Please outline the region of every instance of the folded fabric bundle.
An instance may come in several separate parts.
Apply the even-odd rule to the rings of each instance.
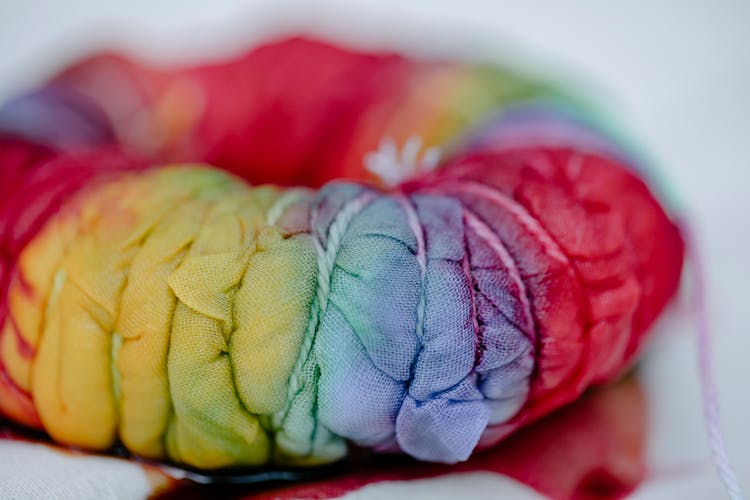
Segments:
[[[390,54],[363,54],[304,39],[291,39],[263,46],[236,60],[188,69],[154,69],[115,55],[98,55],[68,68],[42,88],[7,104],[0,112],[0,216],[3,258],[0,288],[0,409],[14,420],[44,430],[59,442],[102,451],[120,442],[133,454],[206,468],[282,463],[313,465],[342,459],[351,443],[381,451],[402,451],[419,459],[449,463],[465,460],[475,449],[490,446],[518,428],[577,398],[587,387],[613,379],[634,360],[650,326],[678,288],[683,256],[681,235],[638,174],[634,156],[593,125],[561,92],[506,69],[450,62],[421,62]]]

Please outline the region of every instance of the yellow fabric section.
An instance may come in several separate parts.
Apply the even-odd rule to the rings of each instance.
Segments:
[[[166,366],[173,312],[177,301],[167,282],[169,276],[183,260],[199,230],[211,205],[222,195],[227,180],[215,178],[212,183],[196,191],[191,199],[174,207],[152,231],[131,263],[128,281],[121,298],[121,310],[115,332],[122,337],[122,344],[117,353],[116,365],[119,378],[120,439],[133,453],[152,458],[165,457],[163,439],[171,409],[171,403]]]
[[[78,227],[76,236],[67,246],[60,268],[55,271],[56,283],[48,300],[42,335],[34,367],[32,386],[35,404],[46,429],[56,440],[92,448],[106,448],[114,443],[118,421],[111,366],[111,344],[112,334],[119,312],[120,295],[126,282],[130,263],[146,237],[165,212],[177,203],[191,195],[190,177],[174,182],[181,173],[174,169],[164,169],[145,174],[132,174],[104,185],[82,197],[67,208],[69,220]]]
[[[264,224],[267,206],[257,190],[250,197],[246,191],[226,196],[213,207],[182,263],[169,276],[168,283],[178,300],[172,319],[172,331],[167,361],[174,412],[167,429],[166,444],[169,456],[178,461],[203,468],[260,464],[268,461],[270,450],[269,439],[256,417],[243,406],[237,395],[228,344],[237,324],[234,315],[234,299],[253,249],[256,233]]]
[[[0,334],[0,352],[3,358],[3,365],[9,377],[22,389],[26,391],[30,391],[30,376],[32,363],[30,358],[22,354],[22,349],[19,345],[19,339],[15,332],[11,321],[7,320],[4,325],[2,334]]]
[[[270,414],[283,410],[286,401],[288,378],[297,357],[309,318],[309,312],[316,287],[316,275],[317,263],[315,251],[309,235],[293,238],[285,238],[276,228],[266,227],[259,235],[256,251],[251,257],[242,284],[236,296],[237,329],[231,339],[230,354],[235,366],[235,376],[240,397],[247,408],[254,413]]]

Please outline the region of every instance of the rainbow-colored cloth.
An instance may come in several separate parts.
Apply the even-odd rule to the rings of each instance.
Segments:
[[[47,431],[56,441],[102,451],[120,442],[135,455],[207,468],[275,463],[313,465],[342,459],[352,445],[407,453],[421,460],[454,463],[578,397],[588,386],[613,379],[635,358],[650,326],[678,287],[683,255],[681,235],[638,174],[632,154],[599,129],[563,93],[510,70],[487,65],[413,60],[397,55],[354,52],[299,37],[266,45],[230,62],[168,70],[146,66],[113,54],[94,56],[66,69],[43,86],[0,109],[0,216],[3,258],[0,279],[0,409],[16,421]]]

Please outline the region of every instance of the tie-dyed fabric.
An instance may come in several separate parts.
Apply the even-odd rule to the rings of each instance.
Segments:
[[[206,468],[277,463],[313,465],[342,459],[352,445],[406,453],[421,460],[454,463],[578,397],[588,386],[613,379],[635,358],[650,326],[678,287],[683,253],[680,234],[636,172],[632,153],[601,132],[558,91],[505,69],[476,64],[414,61],[397,55],[356,53],[301,38],[267,45],[233,61],[183,69],[155,69],[115,55],[97,55],[69,68],[41,88],[7,104],[0,112],[2,262],[0,364],[0,409],[16,421],[46,430],[56,441],[102,451],[120,442],[133,454]],[[435,170],[421,170],[392,187],[377,182],[364,165],[384,137],[402,145],[417,135],[425,148],[441,148],[443,159]]]

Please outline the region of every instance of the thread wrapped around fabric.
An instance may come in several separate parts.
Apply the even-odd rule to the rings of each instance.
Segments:
[[[0,219],[2,223],[0,409],[16,421],[47,431],[56,441],[103,451],[119,441],[135,455],[209,468],[280,463],[314,465],[344,458],[349,443],[384,451],[402,451],[422,460],[456,462],[577,397],[590,385],[612,380],[636,357],[649,327],[678,288],[684,250],[679,232],[634,169],[632,155],[571,110],[570,101],[548,86],[501,68],[443,62],[420,62],[389,54],[362,54],[299,38],[266,45],[232,62],[170,71],[148,68],[114,55],[95,56],[69,68],[40,89],[0,109]],[[413,136],[444,153],[435,169],[419,171],[418,150],[403,151],[415,174],[391,187],[376,183],[363,161],[385,136],[400,145]],[[371,163],[387,167],[390,152],[381,150]],[[206,162],[217,166],[186,165],[185,161]]]

